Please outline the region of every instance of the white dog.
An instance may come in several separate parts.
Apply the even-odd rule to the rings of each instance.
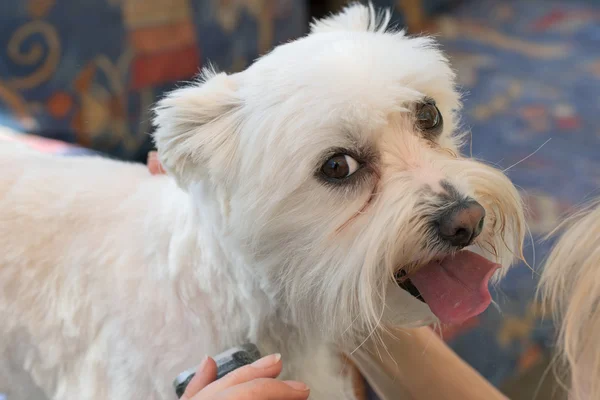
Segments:
[[[17,399],[25,379],[52,399],[174,399],[171,382],[178,373],[198,363],[205,356],[251,340],[265,353],[281,352],[285,367],[283,376],[308,383],[312,399],[352,399],[349,380],[341,375],[340,351],[350,351],[385,324],[408,326],[432,322],[434,313],[442,322],[459,322],[484,310],[490,302],[487,280],[501,267],[507,268],[520,253],[524,230],[523,210],[517,191],[501,171],[458,154],[462,136],[457,132],[459,101],[451,68],[432,40],[387,30],[390,16],[356,4],[340,14],[314,23],[310,35],[280,46],[241,73],[230,75],[204,70],[201,80],[169,94],[156,107],[156,145],[168,176],[152,177],[144,166],[95,158],[56,158],[4,147],[0,152],[0,388]]]
[[[559,325],[558,354],[565,363],[559,366],[566,368],[559,373],[568,375],[571,400],[587,400],[600,399],[600,344],[598,340],[600,333],[600,200],[570,218],[559,227],[564,233],[553,249],[543,270],[540,286],[548,307],[550,307]]]

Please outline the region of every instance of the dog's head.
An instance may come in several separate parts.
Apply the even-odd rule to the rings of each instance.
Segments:
[[[334,16],[314,23],[309,36],[280,46],[241,73],[232,75],[205,71],[200,82],[173,92],[157,105],[155,139],[164,168],[193,196],[202,196],[203,206],[218,216],[221,231],[280,294],[294,321],[313,330],[319,325],[327,334],[368,330],[389,317],[399,324],[426,323],[432,316],[427,306],[414,297],[423,297],[440,320],[454,323],[482,311],[490,302],[487,281],[500,264],[507,267],[520,252],[524,227],[520,198],[510,181],[499,170],[460,155],[461,136],[457,129],[458,94],[454,86],[454,73],[430,37],[408,37],[402,32],[388,30],[389,13],[376,14],[371,7],[355,5]]]

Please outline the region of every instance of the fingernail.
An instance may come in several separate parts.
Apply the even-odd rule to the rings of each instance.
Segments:
[[[198,368],[198,373],[200,373],[206,369],[208,361],[208,356],[205,356],[200,364]]]
[[[281,358],[281,354],[277,353],[275,354],[269,355],[262,358],[258,360],[251,364],[253,367],[258,368],[267,368],[279,362]]]
[[[296,390],[301,391],[308,391],[309,389],[307,385],[301,382],[293,381],[284,381],[285,384]]]

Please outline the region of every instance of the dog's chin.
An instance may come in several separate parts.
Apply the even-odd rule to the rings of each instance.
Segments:
[[[410,294],[416,299],[424,303],[426,303],[421,293],[418,288],[414,285],[409,277],[408,277],[404,268],[399,268],[394,276],[395,281],[398,287],[399,287]]]
[[[395,275],[395,281],[390,286],[387,294],[391,296],[386,303],[386,307],[390,312],[389,316],[395,323],[402,326],[427,324],[436,319],[443,323],[458,324],[483,312],[491,304],[491,297],[488,287],[489,280],[501,266],[470,250],[463,250],[456,253],[442,255],[415,268],[410,268],[408,275],[405,268],[399,268]]]
[[[385,325],[396,327],[413,328],[429,325],[436,322],[437,318],[432,312],[426,303],[418,300],[407,291],[401,288],[394,282],[390,282],[387,287],[386,304],[382,320]]]

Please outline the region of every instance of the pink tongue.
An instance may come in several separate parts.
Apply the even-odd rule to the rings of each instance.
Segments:
[[[491,296],[488,289],[488,281],[493,274],[500,266],[470,251],[461,251],[453,257],[448,257],[440,262],[432,262],[419,269],[410,279],[417,288],[433,313],[439,318],[442,323],[457,324],[461,323],[468,319],[481,313],[488,307],[491,301]]]

